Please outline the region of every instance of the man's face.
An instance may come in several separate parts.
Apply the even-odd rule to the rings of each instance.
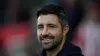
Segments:
[[[39,42],[41,43],[44,49],[51,49],[57,47],[62,41],[63,37],[63,33],[62,29],[61,24],[60,24],[57,16],[53,14],[48,14],[46,15],[40,15],[37,20],[37,34]]]

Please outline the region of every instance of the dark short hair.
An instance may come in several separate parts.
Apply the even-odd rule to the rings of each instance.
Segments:
[[[57,5],[51,4],[47,5],[46,5],[42,7],[39,9],[38,10],[36,16],[37,14],[37,18],[41,15],[54,14],[58,16],[58,19],[62,27],[65,27],[63,26],[68,25],[68,16],[66,12],[66,10],[65,10],[61,7]]]

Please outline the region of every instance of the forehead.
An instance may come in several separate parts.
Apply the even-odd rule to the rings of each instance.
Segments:
[[[48,14],[46,15],[40,15],[37,20],[37,24],[46,24],[50,23],[55,24],[59,24],[59,21],[57,16],[53,14]]]

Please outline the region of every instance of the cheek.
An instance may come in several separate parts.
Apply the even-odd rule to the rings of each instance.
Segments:
[[[56,33],[56,40],[59,41],[63,38],[63,34],[62,30],[58,30]]]
[[[54,38],[55,36],[54,40],[54,44],[58,44],[62,42],[61,41],[63,40],[63,35],[62,31],[59,31],[55,32]]]
[[[61,36],[63,32],[61,30],[57,29],[56,29],[51,32],[53,36],[58,37],[56,36]]]
[[[39,31],[37,31],[37,37],[39,41],[39,38],[41,34],[41,32]]]
[[[40,36],[42,32],[39,30],[37,30],[37,36]]]

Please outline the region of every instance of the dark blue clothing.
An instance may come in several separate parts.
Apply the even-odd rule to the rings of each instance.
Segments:
[[[56,56],[83,56],[80,48],[79,47],[72,44],[66,41],[64,44],[63,48],[62,49]],[[41,56],[46,56],[46,51],[44,49],[40,55]]]

